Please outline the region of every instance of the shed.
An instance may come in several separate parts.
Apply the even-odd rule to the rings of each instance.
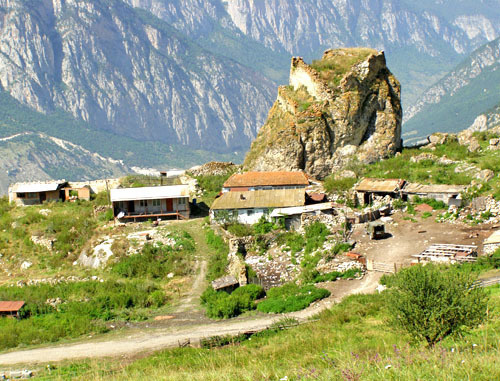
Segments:
[[[115,218],[127,220],[135,220],[139,218],[150,218],[173,217],[185,219],[189,218],[190,211],[189,204],[189,187],[186,185],[177,185],[173,186],[142,187],[134,188],[110,189],[110,196],[113,208]]]
[[[500,230],[497,230],[491,234],[483,243],[483,249],[485,254],[491,254],[497,250],[500,246]]]
[[[45,202],[54,201],[64,201],[64,192],[63,188],[69,184],[64,180],[60,180],[58,181],[41,182],[21,183],[15,183],[9,187],[9,201],[14,202],[18,205],[24,206],[41,204]]]
[[[317,214],[325,213],[334,214],[334,203],[328,202],[324,203],[310,205],[293,207],[283,208],[277,208],[272,211],[270,215],[271,218],[285,218],[285,225],[286,229],[292,229],[296,230],[300,228],[301,224],[301,218],[303,214]]]
[[[275,172],[249,172],[233,174],[223,185],[222,192],[237,191],[252,191],[259,190],[282,189],[304,189],[310,184],[307,175],[302,172],[297,172],[277,171]]]
[[[0,301],[0,316],[13,317],[20,318],[20,311],[25,304],[25,302],[23,301]]]
[[[237,279],[233,276],[232,275],[229,275],[222,277],[215,280],[211,282],[212,288],[216,291],[222,291],[231,292],[237,288],[239,287],[239,283]]]
[[[383,197],[388,195],[393,198],[401,198],[401,191],[407,181],[400,179],[382,179],[364,178],[360,183],[355,186],[355,190],[358,194],[358,198],[365,204],[369,204],[373,200],[374,196],[378,196]]]
[[[305,205],[305,191],[302,189],[279,189],[275,190],[239,191],[233,191],[224,193],[213,202],[210,213],[212,219],[235,220],[241,223],[250,224],[254,224],[263,216],[269,216],[275,208],[293,207]]]
[[[448,206],[454,205],[461,206],[462,202],[461,197],[461,193],[465,191],[467,187],[462,185],[455,185],[437,184],[427,185],[415,183],[407,183],[403,189],[403,195],[411,200],[413,198],[417,196],[423,198],[430,198],[435,200],[444,202]]]

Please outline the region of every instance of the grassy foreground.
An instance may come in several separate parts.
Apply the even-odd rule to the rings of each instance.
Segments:
[[[322,312],[317,321],[284,331],[270,331],[255,335],[250,340],[216,349],[204,349],[188,348],[168,350],[137,360],[92,360],[63,364],[49,373],[40,374],[41,379],[67,379],[122,380],[126,379],[183,380],[408,380],[461,380],[465,379],[484,380],[500,379],[500,368],[497,363],[500,355],[500,286],[489,288],[491,296],[488,308],[489,319],[485,324],[462,337],[447,339],[432,349],[418,343],[410,343],[409,337],[389,326],[384,294],[351,296],[330,310]]]

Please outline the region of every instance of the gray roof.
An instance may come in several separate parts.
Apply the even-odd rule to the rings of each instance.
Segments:
[[[217,279],[211,282],[211,284],[214,290],[216,290],[232,286],[239,285],[239,284],[238,280],[233,276],[229,275]]]
[[[47,182],[25,183],[20,183],[12,185],[12,191],[16,193],[34,193],[41,192],[54,191],[58,190],[60,186],[66,184],[66,181],[55,181],[51,182]]]
[[[111,202],[122,201],[144,200],[153,199],[180,198],[189,198],[189,187],[186,185],[175,185],[173,186],[168,186],[146,187],[114,189],[110,190]]]
[[[467,186],[461,185],[455,185],[437,184],[427,185],[415,183],[407,183],[403,190],[404,193],[415,194],[439,193],[448,194],[459,194],[465,190]]]

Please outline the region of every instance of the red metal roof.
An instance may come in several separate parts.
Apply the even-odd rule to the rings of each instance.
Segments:
[[[26,303],[23,301],[0,301],[0,312],[16,312],[20,310],[24,305]]]
[[[305,186],[309,185],[309,181],[305,173],[301,172],[293,172],[279,171],[277,172],[248,172],[240,174],[233,174],[223,185],[225,188],[238,187],[267,186],[303,185]]]

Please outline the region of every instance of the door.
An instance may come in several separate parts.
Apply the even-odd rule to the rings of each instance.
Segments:
[[[134,201],[129,201],[128,204],[128,212],[130,213],[134,213],[135,211],[135,205]]]
[[[45,200],[46,202],[46,197],[47,197],[45,192],[41,192],[39,193],[40,197],[40,201],[42,204]]]
[[[173,211],[173,199],[166,199],[166,203],[167,209],[168,212]]]

